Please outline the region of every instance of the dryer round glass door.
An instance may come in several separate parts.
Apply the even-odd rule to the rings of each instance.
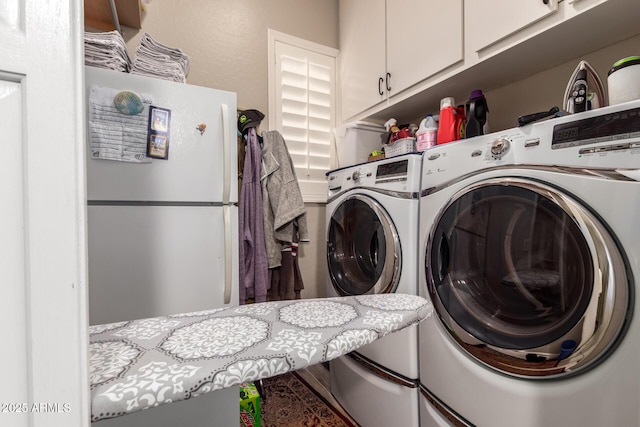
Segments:
[[[329,276],[335,290],[341,295],[354,295],[387,293],[394,292],[398,285],[401,260],[401,250],[398,234],[389,216],[382,206],[373,199],[364,195],[357,194],[348,197],[340,203],[332,213],[327,232],[327,259]]]
[[[440,318],[456,341],[468,354],[493,368],[515,376],[541,378],[579,372],[583,368],[591,366],[612,348],[623,327],[629,305],[629,283],[623,258],[607,228],[591,212],[569,196],[549,186],[519,178],[490,179],[470,186],[456,193],[437,218],[432,229],[425,262],[429,293]]]

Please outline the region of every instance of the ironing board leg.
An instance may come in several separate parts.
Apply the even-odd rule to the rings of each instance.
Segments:
[[[262,402],[266,402],[267,398],[265,392],[264,393],[263,381],[264,380],[260,379],[255,382],[255,384],[256,388],[259,394],[262,401]]]

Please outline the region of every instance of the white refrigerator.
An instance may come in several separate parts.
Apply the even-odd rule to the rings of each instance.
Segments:
[[[85,66],[87,117],[87,180],[89,315],[91,324],[100,324],[238,305],[238,211],[236,117],[237,98],[235,93]],[[140,158],[141,162],[107,160],[99,157],[90,134],[97,128],[89,123],[94,117],[90,100],[91,89],[127,91],[137,94],[146,102],[140,118],[148,116],[149,105],[159,109],[169,121],[166,126],[168,158]],[[135,414],[100,422],[100,426],[226,426],[239,424],[239,394],[237,386],[183,402],[174,403]],[[103,113],[101,132],[127,141],[127,122],[110,124]],[[114,114],[115,122],[129,118]]]

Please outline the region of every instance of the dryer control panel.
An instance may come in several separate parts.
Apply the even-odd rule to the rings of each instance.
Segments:
[[[423,188],[428,188],[472,174],[494,168],[508,168],[512,165],[526,167],[548,167],[564,169],[571,168],[597,176],[613,173],[617,176],[622,175],[633,181],[640,181],[640,100],[630,102],[551,119],[523,126],[437,146],[425,151],[422,182]]]
[[[640,107],[626,110],[608,113],[555,125],[553,129],[551,144],[552,149],[561,149],[578,146],[588,147],[599,142],[613,142],[626,140],[640,137]],[[586,148],[579,150],[582,152],[593,152],[593,148]],[[626,144],[612,144],[623,147]]]
[[[332,171],[328,174],[328,194],[330,198],[337,194],[354,189],[369,189],[377,191],[404,192],[418,192],[420,188],[420,174],[422,166],[422,154],[413,153],[339,169]]]
[[[565,167],[574,167],[596,171],[601,170],[638,170],[640,165],[640,100],[639,100],[561,117],[523,127],[527,136],[517,141],[518,152],[516,156],[518,163],[528,165],[543,165]]]

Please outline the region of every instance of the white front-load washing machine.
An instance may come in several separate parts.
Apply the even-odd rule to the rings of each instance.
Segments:
[[[421,242],[420,291],[431,298],[436,315],[420,323],[421,426],[453,425],[541,427],[546,426],[640,426],[640,319],[634,315],[634,298],[640,286],[640,228],[637,224],[640,201],[640,102],[632,102],[554,119],[437,148],[425,154],[423,177],[430,176],[421,196]]]
[[[422,154],[413,153],[331,171],[328,175],[327,229],[327,261],[328,271],[327,296],[335,296],[398,293],[418,295],[418,237],[419,199],[422,159]],[[367,427],[397,425],[418,426],[419,386],[417,324],[401,331],[394,333],[330,362],[331,393],[358,423]]]

